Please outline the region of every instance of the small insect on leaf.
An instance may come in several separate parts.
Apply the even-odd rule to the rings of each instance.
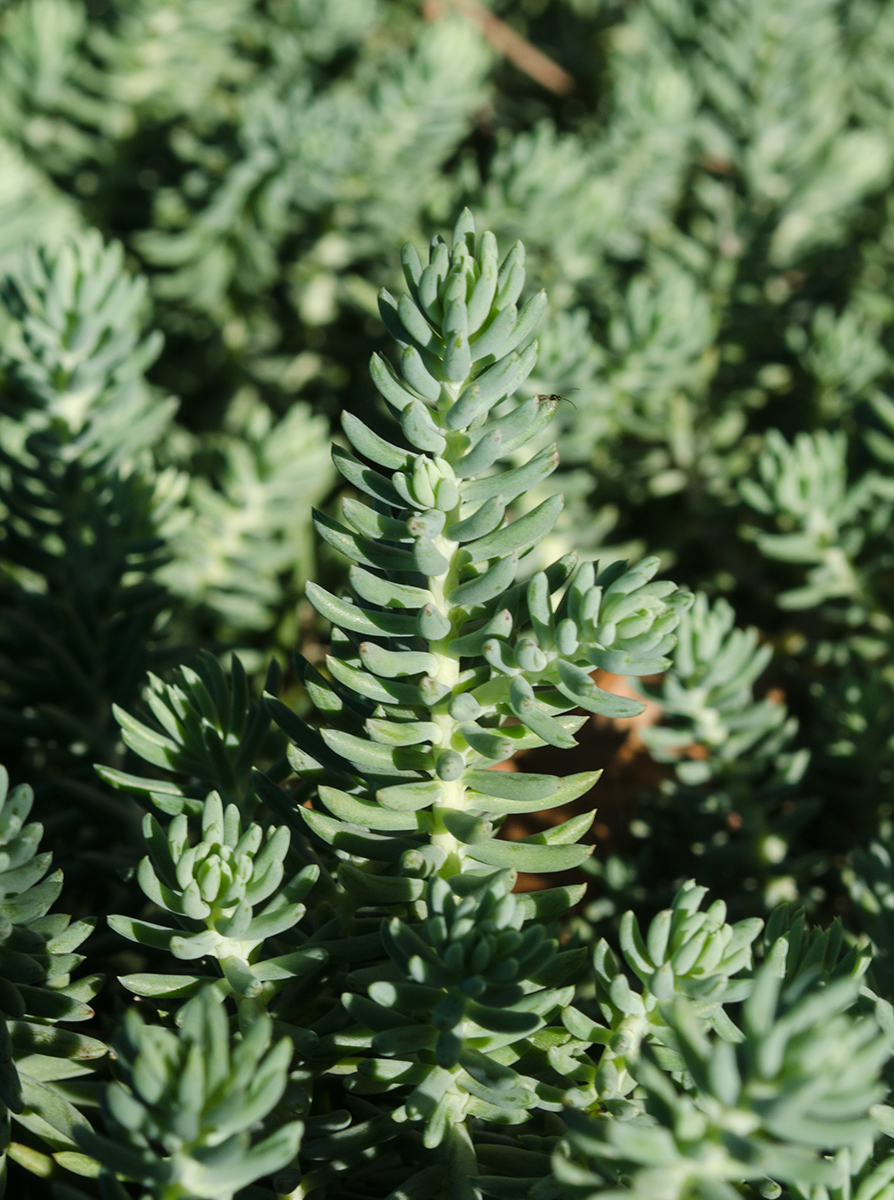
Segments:
[[[538,402],[554,402],[556,403],[564,401],[572,404],[576,409],[576,405],[566,396],[555,394],[537,394],[536,398]]]

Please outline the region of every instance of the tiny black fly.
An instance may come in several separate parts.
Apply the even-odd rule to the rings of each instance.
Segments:
[[[538,402],[556,402],[556,403],[564,401],[572,404],[572,407],[576,408],[576,404],[566,396],[555,394],[546,395],[544,394],[537,394],[536,398]],[[579,390],[575,388],[574,390]]]

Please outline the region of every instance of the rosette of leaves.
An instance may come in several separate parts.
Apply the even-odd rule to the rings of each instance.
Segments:
[[[399,1092],[404,1101],[391,1112],[394,1121],[422,1120],[424,1146],[438,1147],[452,1127],[470,1117],[508,1125],[525,1122],[531,1109],[561,1112],[564,1103],[594,1103],[595,1066],[586,1056],[587,1044],[555,1024],[555,1017],[572,999],[575,985],[564,983],[583,965],[583,950],[560,951],[539,923],[523,928],[532,907],[511,894],[512,873],[505,871],[431,879],[425,891],[427,918],[418,924],[394,918],[382,928],[391,969],[375,966],[354,971],[353,983],[367,984],[368,998],[356,993],[343,997],[343,1005],[361,1028],[350,1033],[351,1046],[370,1050],[347,1085],[355,1094]],[[342,1043],[345,1035],[335,1034],[334,1044]]]
[[[165,829],[151,813],[144,815],[143,834],[150,853],[141,860],[136,877],[147,899],[178,922],[173,927],[124,916],[109,917],[111,927],[130,940],[167,951],[180,961],[216,959],[227,983],[221,990],[266,1005],[275,993],[293,980],[319,967],[326,955],[319,947],[264,959],[262,952],[265,941],[293,929],[305,912],[304,900],[320,871],[312,864],[287,879],[285,864],[291,837],[288,829],[244,822],[235,804],[224,807],[218,794],[212,792],[204,801],[199,839],[191,839],[190,820],[184,812],[174,817]],[[123,984],[139,995],[165,998],[191,995],[214,976],[142,974],[122,977]]]
[[[153,1200],[230,1200],[242,1188],[286,1166],[296,1155],[304,1128],[299,1120],[282,1123],[271,1133],[263,1125],[285,1092],[292,1047],[287,1037],[272,1044],[272,1021],[261,1014],[242,1032],[233,1031],[216,990],[207,987],[185,1006],[178,1030],[146,1024],[134,1009],[127,1012],[115,1042],[117,1079],[105,1088],[102,1101],[107,1137],[86,1130],[78,1131],[79,1143],[114,1177],[139,1182]]]
[[[512,398],[536,363],[537,345],[527,342],[546,301],[542,292],[517,307],[524,282],[524,249],[517,244],[501,262],[491,233],[476,245],[471,214],[463,213],[449,242],[436,236],[425,267],[411,244],[402,259],[410,293],[398,300],[383,292],[379,308],[400,349],[399,370],[375,355],[371,373],[393,420],[390,441],[348,413],[343,426],[353,450],[334,449],[335,463],[351,487],[372,501],[344,500],[342,522],[317,515],[320,535],[353,560],[349,594],[338,597],[311,583],[307,595],[334,628],[327,680],[305,664],[304,682],[328,723],[313,730],[273,700],[271,710],[295,743],[293,766],[318,780],[319,811],[297,810],[313,834],[332,845],[363,830],[374,831],[378,843],[361,852],[375,869],[343,860],[337,878],[353,901],[376,906],[420,900],[427,869],[446,876],[483,867],[552,872],[578,866],[591,851],[577,844],[593,817],[578,817],[515,843],[495,839],[505,815],[559,806],[583,794],[597,778],[592,772],[566,778],[492,772],[486,768],[532,745],[569,748],[586,718],[572,714],[577,708],[618,718],[640,712],[640,703],[599,689],[590,677],[595,667],[636,675],[665,669],[675,626],[689,599],[671,583],[654,581],[655,558],[634,566],[578,564],[574,553],[524,580],[525,556],[549,534],[563,503],[556,495],[512,521],[512,502],[551,474],[558,460],[552,445],[525,461],[520,451],[546,427],[556,403],[539,396],[517,403]],[[404,871],[399,858],[422,835],[428,868]],[[411,834],[409,847],[389,834]],[[499,467],[509,455],[518,466]]]
[[[606,940],[601,938],[593,953],[597,1002],[605,1027],[574,1007],[563,1013],[563,1024],[576,1036],[605,1046],[598,1068],[597,1081],[601,1102],[624,1113],[630,1106],[625,1100],[636,1084],[629,1065],[637,1059],[644,1041],[652,1043],[664,1063],[678,1065],[663,1006],[678,995],[691,999],[700,1018],[725,1039],[736,1043],[741,1036],[724,1007],[745,997],[751,987],[746,975],[752,964],[752,946],[764,925],[759,918],[746,919],[731,925],[726,922],[727,907],[723,900],[715,900],[704,912],[700,909],[708,890],[690,881],[677,891],[672,907],[659,913],[652,921],[644,938],[634,913],[629,910],[620,921],[619,942],[626,970],[622,970]]]
[[[857,561],[870,538],[886,530],[890,516],[889,503],[880,502],[876,472],[866,471],[854,484],[848,481],[847,440],[843,432],[801,432],[790,445],[778,430],[769,430],[757,464],[758,479],[744,478],[739,482],[742,496],[751,507],[776,523],[779,532],[745,530],[766,557],[784,562],[809,565],[804,585],[781,592],[776,602],[785,609],[807,609],[831,600],[847,601],[856,615],[864,617],[876,607],[868,577]]]
[[[235,803],[242,814],[251,816],[257,803],[251,780],[252,767],[276,757],[283,739],[277,730],[271,735],[271,720],[264,707],[252,699],[249,681],[239,656],[232,655],[229,677],[215,657],[204,650],[193,667],[183,665],[174,672],[170,684],[150,673],[143,698],[148,711],[143,720],[116,706],[114,710],[126,747],[156,770],[155,776],[138,776],[112,768],[96,767],[102,779],[113,787],[142,796],[154,808],[170,816],[203,817],[208,790],[217,792],[226,804]],[[277,693],[279,685],[279,669],[272,661],[264,684],[268,695]],[[284,759],[267,769],[274,779],[289,771]]]
[[[34,797],[31,788],[23,784],[9,792],[7,771],[0,766],[0,1154],[0,1195],[5,1189],[7,1156],[39,1176],[58,1174],[59,1166],[79,1174],[93,1174],[93,1166],[77,1148],[73,1132],[86,1122],[72,1102],[78,1096],[75,1081],[92,1073],[92,1062],[106,1054],[106,1046],[96,1039],[65,1029],[58,1022],[82,1022],[94,1016],[88,1003],[102,984],[102,975],[89,975],[73,981],[71,975],[85,958],[75,952],[94,927],[92,919],[73,922],[64,914],[48,913],[62,888],[62,872],[50,872],[51,854],[37,850],[44,830],[38,822],[28,822]]]
[[[877,1132],[870,1112],[886,1092],[879,1070],[890,1055],[890,1042],[872,1016],[855,1012],[857,986],[850,978],[815,986],[784,989],[777,962],[770,960],[759,971],[741,1013],[742,1029],[736,1042],[708,1034],[693,1002],[679,997],[662,1009],[679,1063],[668,1071],[654,1048],[644,1044],[641,1056],[631,1066],[644,1112],[621,1122],[612,1116],[569,1112],[570,1137],[553,1159],[559,1195],[578,1198],[596,1195],[679,1198],[695,1195],[733,1200],[740,1193],[735,1185],[750,1180],[777,1194],[779,1183],[843,1185],[846,1178],[842,1163],[827,1153],[845,1147],[861,1151]],[[535,1188],[534,1195],[556,1193]]]

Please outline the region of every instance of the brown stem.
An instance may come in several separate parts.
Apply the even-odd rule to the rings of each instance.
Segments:
[[[423,0],[423,15],[430,20],[440,19],[449,7],[460,13],[475,24],[489,43],[523,72],[547,89],[560,96],[569,95],[575,88],[575,82],[572,76],[477,0]]]

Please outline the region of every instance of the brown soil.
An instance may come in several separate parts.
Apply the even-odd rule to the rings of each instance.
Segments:
[[[643,727],[657,723],[661,715],[660,705],[649,701],[644,712],[633,719],[617,720],[593,716],[577,736],[578,746],[573,750],[559,750],[549,746],[523,753],[498,768],[560,775],[602,769],[603,774],[595,786],[577,800],[566,806],[537,813],[508,817],[503,826],[500,836],[512,840],[531,835],[541,829],[559,824],[577,814],[597,810],[596,820],[584,841],[596,844],[602,852],[618,848],[625,840],[630,821],[635,815],[635,799],[638,791],[657,789],[667,770],[652,760],[639,734]],[[582,873],[576,871],[555,875],[520,874],[515,890],[525,892],[582,880]],[[599,687],[619,695],[636,696],[626,677],[597,672],[594,678]]]

